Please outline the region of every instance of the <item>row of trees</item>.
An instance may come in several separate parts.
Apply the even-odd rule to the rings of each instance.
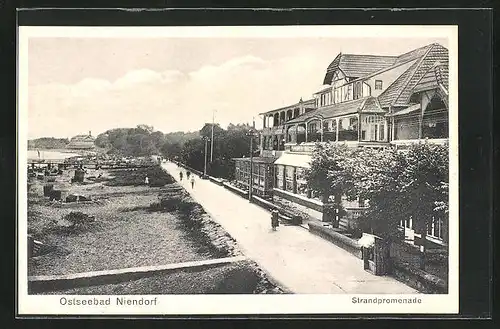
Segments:
[[[207,171],[209,175],[230,179],[234,178],[234,164],[231,159],[245,156],[249,156],[249,151],[250,138],[248,133],[251,128],[249,124],[230,124],[227,129],[223,129],[217,123],[213,127],[213,143],[211,142],[212,134],[212,124],[206,124],[200,130],[197,136],[183,141],[167,140],[163,148],[163,154],[170,158],[176,158],[191,167],[200,171],[204,171],[205,157],[205,140],[207,148]],[[210,154],[213,154],[212,161],[210,159]],[[258,148],[255,146],[254,150]]]
[[[28,148],[31,149],[63,149],[69,144],[69,140],[66,138],[64,138],[42,137],[44,138],[33,139],[28,141]]]
[[[311,161],[311,167],[307,173],[307,179],[311,188],[317,191],[326,199],[333,195],[335,207],[342,212],[341,196],[345,196],[349,199],[361,198],[369,201],[369,207],[362,221],[368,225],[364,229],[386,238],[393,238],[399,234],[398,226],[401,221],[412,218],[416,231],[422,234],[422,240],[425,244],[427,228],[430,224],[433,217],[448,213],[448,189],[449,183],[448,146],[423,142],[409,146],[408,150],[400,151],[393,149],[376,150],[364,148],[350,148],[343,145],[327,144],[317,145]]]
[[[205,124],[199,131],[191,132],[174,132],[165,134],[160,131],[155,131],[152,126],[140,125],[134,128],[121,128],[109,130],[97,136],[95,143],[97,147],[105,150],[109,154],[128,156],[147,156],[155,154],[159,154],[172,159],[176,159],[200,171],[204,171],[205,155],[205,142],[204,138],[208,139],[207,144],[207,170],[210,175],[231,179],[234,174],[234,165],[231,159],[238,157],[248,156],[250,140],[248,134],[251,126],[247,124],[230,124],[227,129],[221,128],[219,124],[213,125],[213,145],[210,139],[212,138],[212,124]],[[211,152],[213,154],[212,161],[209,160]],[[257,145],[253,148],[257,150]]]

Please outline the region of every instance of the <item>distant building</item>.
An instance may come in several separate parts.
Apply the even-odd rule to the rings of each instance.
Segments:
[[[89,131],[88,135],[79,135],[75,136],[72,138],[67,146],[67,148],[72,149],[94,149],[95,147],[95,138],[91,135],[91,131]]]

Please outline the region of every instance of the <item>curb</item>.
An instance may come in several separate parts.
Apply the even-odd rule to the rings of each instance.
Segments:
[[[148,266],[129,268],[99,271],[78,273],[66,275],[38,276],[34,276],[28,277],[28,289],[33,292],[54,291],[80,287],[119,283],[121,282],[140,279],[157,275],[168,274],[180,271],[200,271],[233,263],[247,260],[246,256],[236,256],[233,257],[178,263],[156,266]]]

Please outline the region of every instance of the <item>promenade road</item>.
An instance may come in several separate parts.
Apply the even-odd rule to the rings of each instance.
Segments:
[[[277,231],[272,231],[270,224],[270,213],[258,206],[218,185],[207,180],[203,180],[196,176],[194,189],[185,177],[185,170],[170,162],[161,164],[178,182],[180,169],[184,172],[184,179],[180,183],[192,196],[238,243],[244,254],[255,262],[278,282],[295,293],[327,294],[356,293],[385,294],[411,294],[419,292],[390,277],[373,275],[363,269],[362,261],[341,248],[315,235],[300,227],[280,225]]]

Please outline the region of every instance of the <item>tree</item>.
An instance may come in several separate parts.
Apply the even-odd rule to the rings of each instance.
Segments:
[[[448,145],[439,145],[423,142],[411,146],[405,156],[401,158],[404,169],[399,178],[401,182],[401,188],[400,192],[407,197],[406,202],[405,213],[412,217],[417,232],[421,233],[421,245],[424,259],[427,247],[427,240],[426,236],[433,219],[443,216],[441,209],[447,210],[447,189],[449,177],[448,150]],[[441,207],[436,207],[440,202],[445,204]],[[422,261],[423,267],[426,261]]]
[[[402,159],[402,155],[394,149],[375,150],[369,149],[357,149],[347,161],[347,165],[351,173],[353,180],[353,187],[350,192],[355,195],[369,202],[369,207],[367,212],[363,217],[363,222],[366,224],[363,229],[389,240],[399,237],[398,223],[407,218],[401,209],[405,209],[406,202],[405,195],[401,193],[401,182],[399,178],[404,169]]]
[[[428,228],[433,218],[445,214],[448,209],[448,147],[425,142],[410,145],[407,151],[397,151],[393,149],[388,149],[379,151],[366,149],[361,149],[355,152],[349,161],[349,166],[353,172],[354,184],[353,192],[362,197],[369,200],[369,208],[365,219],[369,224],[372,232],[386,239],[400,239],[398,227],[399,223],[412,219],[415,231],[421,235],[420,243],[422,248],[422,266],[425,266],[425,257],[427,240],[426,236]]]
[[[319,192],[322,197],[322,202],[327,203],[332,195],[334,206],[333,211],[335,216],[341,217],[344,213],[344,209],[342,205],[342,195],[351,195],[351,191],[353,187],[353,180],[352,173],[349,169],[347,160],[350,158],[353,151],[345,145],[340,145],[332,143],[322,144],[318,143],[313,154],[310,167],[306,172],[306,177],[309,188]]]

